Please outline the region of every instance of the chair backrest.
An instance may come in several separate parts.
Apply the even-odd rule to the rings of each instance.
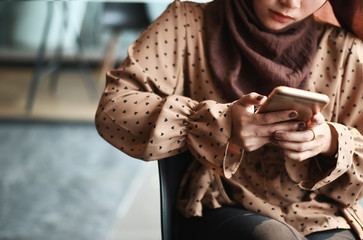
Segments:
[[[188,151],[181,154],[171,157],[163,159],[158,161],[159,176],[160,184],[161,216],[162,238],[164,240],[174,240],[178,238],[177,231],[178,214],[176,204],[179,187],[180,182],[188,166],[192,162],[193,157],[189,151]]]
[[[103,25],[112,28],[119,29],[146,28],[150,23],[145,3],[139,3],[105,2],[103,6],[103,15],[101,21]]]

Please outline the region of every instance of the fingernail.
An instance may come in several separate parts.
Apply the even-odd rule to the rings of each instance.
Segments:
[[[290,118],[296,118],[298,114],[295,112],[290,112],[289,115]]]
[[[273,137],[275,138],[273,139],[280,140],[282,139],[282,133],[280,132],[275,132]]]
[[[298,126],[298,130],[304,130],[306,128],[306,124],[304,123],[299,123]]]

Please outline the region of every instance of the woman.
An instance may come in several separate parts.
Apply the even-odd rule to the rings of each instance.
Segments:
[[[277,235],[281,239],[363,239],[363,210],[357,201],[363,196],[363,121],[362,117],[363,85],[360,81],[363,76],[363,46],[361,41],[342,29],[314,22],[311,14],[324,4],[326,0],[217,0],[207,4],[175,1],[140,37],[129,49],[129,55],[119,68],[108,73],[106,87],[96,114],[97,129],[103,138],[125,153],[146,161],[165,158],[189,150],[195,158],[182,182],[178,207],[184,217],[182,234],[184,239],[274,239]],[[284,111],[261,114],[255,114],[253,110],[263,103],[273,87],[283,85],[327,94],[330,98],[330,104],[307,123],[296,121],[297,111],[290,109]]]

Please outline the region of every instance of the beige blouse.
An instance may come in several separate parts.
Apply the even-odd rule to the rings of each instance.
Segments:
[[[231,126],[230,102],[226,102],[220,87],[214,80],[206,60],[204,19],[203,12],[206,4],[174,1],[167,9],[128,49],[128,57],[117,70],[110,71],[107,75],[107,83],[96,114],[96,126],[101,136],[111,144],[130,156],[147,161],[160,159],[190,150],[197,161],[193,162],[184,178],[178,205],[181,212],[186,216],[202,216],[202,208],[217,208],[223,205],[242,206],[247,209],[289,224],[305,235],[313,232],[337,228],[353,228],[363,240],[363,210],[358,201],[363,195],[363,42],[342,29],[327,25],[320,24],[318,30],[320,34],[318,51],[311,72],[309,90],[327,94],[331,100],[330,104],[323,112],[324,117],[339,133],[337,158],[326,158],[319,156],[300,163],[285,161],[276,147],[268,144],[253,152],[245,152],[240,147],[230,144]]]

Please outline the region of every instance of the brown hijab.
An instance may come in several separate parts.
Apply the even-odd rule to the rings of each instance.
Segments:
[[[208,5],[205,12],[206,22],[208,60],[215,77],[221,84],[224,89],[225,95],[229,96],[230,100],[234,100],[245,94],[254,91],[266,95],[275,87],[281,85],[304,89],[307,89],[307,81],[310,71],[310,67],[317,48],[317,35],[312,16],[306,19],[280,31],[273,31],[269,30],[262,25],[254,13],[252,4],[252,0],[216,0]]]

